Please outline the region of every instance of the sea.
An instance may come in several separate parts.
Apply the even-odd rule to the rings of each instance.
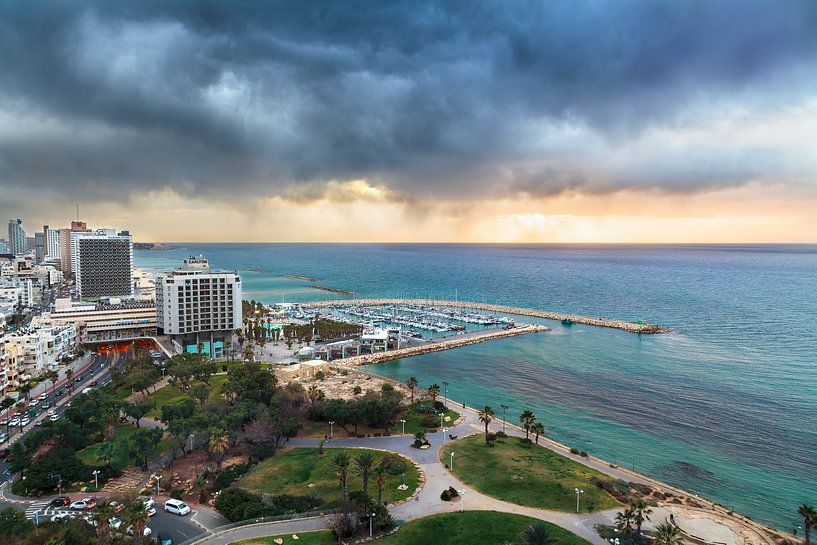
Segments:
[[[514,421],[523,410],[532,409],[553,439],[682,488],[788,532],[802,523],[795,512],[802,502],[817,503],[817,245],[468,245],[444,244],[175,244],[171,250],[134,252],[137,267],[157,272],[177,266],[186,255],[205,255],[214,267],[241,272],[245,298],[270,303],[343,298],[308,286],[315,284],[354,292],[359,297],[459,299],[653,323],[671,327],[672,333],[642,336],[615,330],[545,321],[553,330],[380,364],[372,370],[402,381],[414,375],[422,385],[448,383],[448,396],[472,406],[508,406],[507,418]],[[312,276],[313,282],[289,278],[284,275]]]

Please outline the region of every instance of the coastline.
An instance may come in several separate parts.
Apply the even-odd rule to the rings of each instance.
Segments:
[[[791,535],[753,520],[751,517],[705,498],[691,493],[678,487],[668,484],[650,476],[591,455],[584,457],[570,452],[570,447],[543,435],[540,439],[540,447],[547,448],[565,457],[609,475],[612,470],[624,474],[633,482],[645,484],[665,492],[669,492],[690,502],[702,504],[697,508],[746,528],[764,538],[765,545],[778,545],[786,541],[793,541],[797,544],[800,540]],[[448,396],[447,400],[453,409],[460,411],[467,411],[478,416],[478,409],[467,405]],[[391,377],[384,376],[360,367],[356,367],[356,371],[374,376],[380,379],[402,387],[403,383]],[[525,429],[510,421],[504,421],[505,426],[523,434]],[[504,423],[501,418],[497,417],[493,420],[497,424]],[[332,365],[340,368],[347,367],[336,362]],[[697,509],[693,506],[685,505],[686,509]]]
[[[638,334],[654,334],[669,333],[670,329],[656,324],[638,323],[617,319],[586,316],[533,309],[464,301],[456,301],[425,299],[386,299],[361,299],[331,300],[301,303],[305,306],[318,307],[325,307],[339,305],[363,305],[412,304],[430,306],[439,306],[461,308],[540,318],[559,321],[568,321],[572,323],[617,329]]]

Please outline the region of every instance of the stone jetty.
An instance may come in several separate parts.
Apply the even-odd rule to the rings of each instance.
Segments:
[[[471,345],[491,340],[515,336],[530,333],[550,331],[548,327],[537,324],[532,324],[513,328],[497,330],[486,330],[473,335],[448,337],[417,346],[344,358],[330,361],[334,365],[343,365],[354,366],[380,363],[397,359],[414,356]]]
[[[568,320],[574,323],[617,329],[640,334],[652,334],[667,333],[671,329],[653,324],[646,324],[608,318],[583,316],[532,309],[465,301],[430,300],[424,299],[346,299],[309,303],[308,306],[317,307],[339,305],[359,305],[363,306],[372,305],[401,304],[453,307],[515,315],[527,316],[559,321]]]

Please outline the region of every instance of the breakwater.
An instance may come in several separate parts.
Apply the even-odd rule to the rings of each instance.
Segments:
[[[535,324],[508,329],[496,330],[488,330],[469,335],[450,337],[437,341],[433,341],[417,346],[338,359],[330,362],[334,365],[345,365],[354,366],[380,363],[397,359],[414,356],[476,344],[490,340],[516,336],[529,333],[544,332],[550,330],[546,326]]]
[[[313,284],[308,286],[310,288],[330,292],[339,294],[344,295],[354,295],[354,292],[337,288]]]
[[[357,299],[353,300],[339,300],[314,302],[307,305],[315,307],[324,307],[338,305],[359,305],[364,306],[373,305],[408,304],[431,306],[437,306],[462,308],[507,314],[526,316],[561,321],[569,321],[573,323],[618,329],[639,334],[656,334],[670,332],[669,328],[653,324],[647,324],[600,317],[593,317],[531,309],[466,301],[457,301],[414,299]]]

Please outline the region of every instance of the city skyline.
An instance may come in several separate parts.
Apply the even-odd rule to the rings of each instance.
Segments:
[[[0,215],[22,219],[30,237],[45,225],[63,229],[76,217],[75,202],[88,225],[130,229],[136,241],[609,242],[814,242],[817,238],[817,163],[812,144],[817,137],[817,10],[812,3],[729,2],[655,3],[635,0],[616,4],[537,3],[460,5],[431,3],[329,4],[318,7],[279,3],[247,4],[240,8],[218,3],[148,5],[141,2],[66,4],[3,4],[0,8],[0,54],[7,76],[0,81]]]

